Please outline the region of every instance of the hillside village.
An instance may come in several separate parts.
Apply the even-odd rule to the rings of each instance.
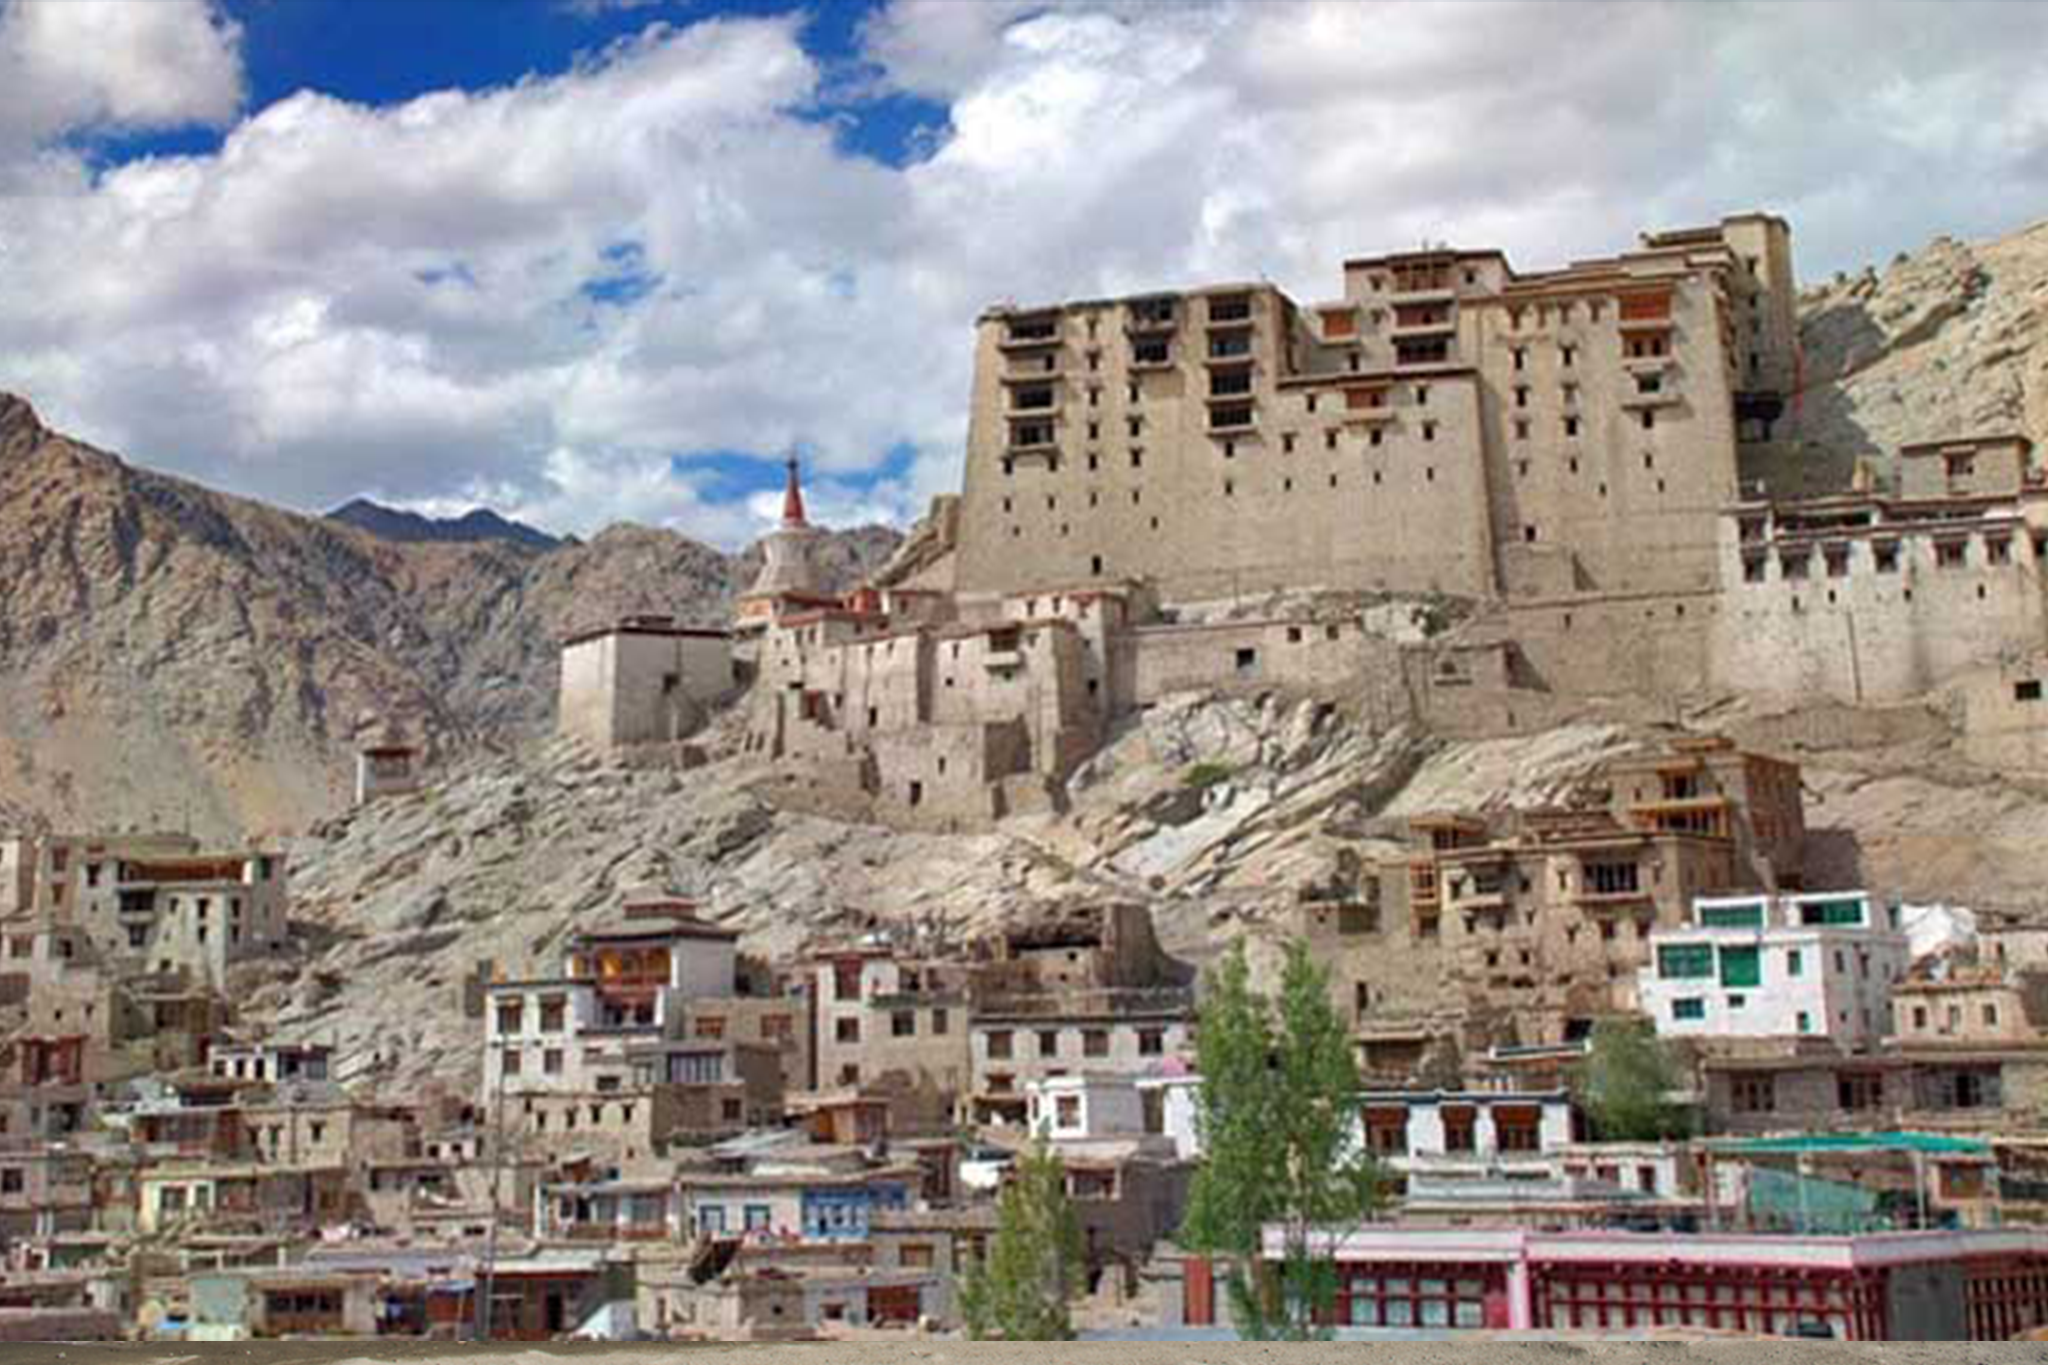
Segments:
[[[1006,1171],[1035,1139],[1058,1152],[1087,1243],[1086,1326],[1106,1333],[1225,1326],[1215,1266],[1175,1240],[1204,1137],[1197,1122],[1203,970],[1240,941],[1263,978],[1287,939],[1311,944],[1358,1063],[1355,1140],[1381,1161],[1391,1200],[1381,1217],[1324,1234],[1340,1270],[1334,1324],[1365,1330],[1690,1330],[1785,1336],[2005,1339],[2048,1322],[2048,922],[2034,902],[2048,756],[2048,477],[2035,444],[2038,374],[1993,403],[1943,402],[1940,431],[1851,421],[1902,362],[1833,320],[1891,278],[1797,293],[1791,224],[1753,212],[1528,274],[1494,251],[1434,249],[1346,260],[1333,298],[1298,302],[1267,283],[992,309],[979,320],[964,483],[886,555],[813,526],[796,462],[751,578],[721,602],[636,600],[559,624],[548,736],[465,746],[418,680],[349,697],[347,807],[296,828],[221,834],[26,820],[1,846],[0,1334],[211,1340],[294,1334],[782,1338],[959,1329],[959,1273],[986,1248]],[[1598,1131],[1574,1082],[1598,1027],[1642,1019],[1679,1063],[1689,1138],[1648,1143]],[[1896,273],[1964,280],[1995,334],[2025,325],[1949,243]],[[396,564],[353,527],[319,543]],[[19,412],[1,454],[48,447]]]

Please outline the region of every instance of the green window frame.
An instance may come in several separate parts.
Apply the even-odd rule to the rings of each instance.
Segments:
[[[1736,946],[1724,945],[1719,948],[1720,982],[1725,988],[1758,987],[1761,983],[1761,950],[1755,945]]]
[[[1714,949],[1711,944],[1699,943],[1662,944],[1658,949],[1658,974],[1661,980],[1711,978],[1714,973]]]
[[[1803,958],[1802,949],[1786,949],[1786,973],[1788,977],[1797,978],[1803,976]]]
[[[1672,1003],[1672,1018],[1678,1021],[1699,1021],[1705,1018],[1705,1001],[1702,997],[1675,998]]]
[[[1699,922],[1702,927],[1717,928],[1762,928],[1764,924],[1764,910],[1761,904],[1753,903],[1699,907]]]
[[[1837,898],[1828,900],[1802,903],[1801,908],[1801,921],[1802,925],[1845,926],[1862,926],[1865,922],[1865,904],[1860,898]]]

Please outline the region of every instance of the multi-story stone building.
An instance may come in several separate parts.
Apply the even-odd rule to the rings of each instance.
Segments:
[[[1716,680],[1733,690],[1774,697],[1825,697],[1857,704],[1900,700],[2042,647],[2044,612],[2041,564],[2048,560],[2048,492],[2028,441],[2016,436],[1991,436],[1903,447],[1897,492],[1853,491],[1788,503],[1753,497],[1731,505],[1720,524],[1722,605],[1706,638]],[[1996,704],[2010,700],[2022,709],[2039,696],[2038,672],[2033,690],[1972,699],[1970,732],[1999,731],[2008,748],[2028,726]]]
[[[1355,870],[1348,885],[1322,888],[1300,905],[1299,925],[1328,965],[1337,1004],[1351,1020],[1366,1073],[1401,1080],[1416,1074],[1449,1039],[1463,1048],[1554,1043],[1583,1036],[1597,1016],[1636,1007],[1636,980],[1655,931],[1687,924],[1695,896],[1797,885],[1805,824],[1796,765],[1739,750],[1721,738],[1692,736],[1650,753],[1614,760],[1584,786],[1581,806],[1487,816],[1461,812],[1428,813],[1411,819],[1411,853]]]
[[[1790,234],[1782,220],[1750,213],[1705,229],[1646,235],[1636,251],[1525,276],[1497,252],[1433,249],[1347,261],[1341,299],[1304,308],[1271,285],[1220,285],[1179,293],[989,311],[979,322],[967,462],[952,588],[972,594],[1144,577],[1175,601],[1274,587],[1365,588],[1549,597],[1586,589],[1702,589],[1716,581],[1716,513],[1738,490],[1738,436],[1764,437],[1795,374]]]
[[[1917,970],[1895,988],[1891,1002],[1893,1035],[1905,1047],[1999,1047],[2015,1045],[2040,1045],[2048,1041],[2048,973],[2033,967],[2011,968],[1997,963],[1941,962]]]
[[[76,925],[86,933],[98,955],[112,966],[161,972],[185,971],[218,986],[234,963],[271,955],[283,948],[287,932],[288,888],[285,856],[274,850],[209,851],[182,833],[106,836],[54,835],[10,840],[0,852],[0,872],[7,884],[0,898],[16,914],[35,914],[47,922]]]
[[[954,1119],[969,1082],[968,1024],[970,1000],[969,966],[965,963],[901,958],[885,944],[845,946],[817,951],[811,962],[819,1088],[890,1086],[901,1095],[891,1118],[898,1132],[907,1131],[911,1122],[944,1126]]]

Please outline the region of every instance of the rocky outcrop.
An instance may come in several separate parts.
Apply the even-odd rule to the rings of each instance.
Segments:
[[[323,824],[293,846],[297,957],[242,981],[248,1024],[339,1046],[347,1069],[403,1088],[426,1076],[474,1077],[481,1025],[464,1011],[465,986],[480,970],[553,971],[568,933],[610,912],[623,892],[655,882],[697,895],[707,916],[742,930],[744,950],[782,957],[809,939],[911,923],[963,939],[1105,899],[1147,905],[1167,951],[1199,965],[1243,937],[1266,963],[1303,890],[1355,884],[1368,861],[1399,853],[1406,819],[1424,811],[1569,805],[1587,795],[1605,761],[1665,738],[1669,730],[1583,723],[1520,738],[1448,743],[1404,727],[1378,729],[1328,700],[1215,699],[1192,694],[1163,702],[1114,739],[1074,780],[1067,811],[1014,818],[986,834],[934,835],[839,823],[772,807],[757,792],[761,769],[732,755],[686,772],[637,771],[604,763],[567,741],[463,763],[427,791],[382,801]],[[1958,764],[1935,728],[1847,738],[1856,747],[1804,751],[1813,885],[1864,885],[1909,899],[2010,907],[2035,884],[2048,815],[2038,793]],[[1713,722],[1809,732],[1798,716],[1752,718],[1728,711]]]
[[[1803,389],[1798,401],[1796,427],[1809,456],[1843,472],[1858,458],[1886,462],[1901,444],[1966,434],[2015,432],[2048,441],[2048,221],[1991,242],[1970,245],[1945,236],[1889,264],[1807,291],[1800,305]]]
[[[0,802],[70,828],[154,824],[213,834],[297,828],[338,808],[347,784],[355,723],[366,711],[403,718],[441,761],[529,742],[552,725],[556,641],[571,630],[630,612],[663,611],[700,624],[727,620],[735,585],[746,582],[747,562],[664,530],[626,526],[544,553],[502,540],[401,543],[320,518],[300,516],[151,472],[47,430],[24,400],[0,394]],[[871,528],[834,540],[824,565],[846,583],[893,550],[894,533]]]

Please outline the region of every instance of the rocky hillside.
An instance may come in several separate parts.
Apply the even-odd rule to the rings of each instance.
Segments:
[[[1857,458],[1887,457],[1901,444],[1962,434],[2017,431],[2048,443],[2048,220],[1994,241],[1972,245],[1944,237],[1889,264],[1809,290],[1800,301],[1805,386],[1797,424],[1810,452],[1841,473]]]
[[[513,972],[556,969],[565,936],[636,887],[661,884],[698,894],[708,916],[742,929],[745,950],[784,955],[811,935],[859,931],[893,923],[939,924],[962,936],[1040,917],[1066,902],[1106,897],[1148,904],[1167,948],[1199,964],[1242,935],[1266,963],[1300,889],[1348,879],[1364,859],[1395,853],[1406,816],[1446,808],[1499,809],[1561,803],[1609,757],[1658,741],[1665,731],[1583,723],[1520,739],[1447,744],[1406,728],[1374,730],[1330,702],[1221,700],[1191,694],[1149,710],[1083,769],[1068,813],[1017,818],[988,834],[946,837],[845,825],[777,810],[758,795],[759,769],[733,757],[681,774],[608,767],[569,742],[468,762],[432,791],[385,801],[325,824],[293,847],[299,959],[251,973],[246,1023],[339,1046],[346,1073],[403,1088],[434,1076],[459,1086],[476,1074],[480,1023],[464,1013],[464,983],[487,961]],[[1916,724],[1844,733],[1839,747],[1803,751],[1816,885],[1870,885],[1912,900],[2017,908],[2034,893],[2048,813],[2038,790],[1959,765],[1940,719],[1928,712]],[[1685,718],[1783,752],[1801,720],[1724,711]]]
[[[1149,712],[1088,766],[1068,815],[1017,818],[995,832],[968,836],[901,833],[780,812],[755,793],[761,770],[733,756],[681,774],[611,768],[566,741],[468,763],[434,790],[378,803],[324,824],[293,847],[295,916],[306,957],[247,982],[248,1022],[340,1046],[346,1073],[376,1068],[391,1085],[474,1074],[479,1031],[463,1010],[464,982],[482,961],[519,971],[556,968],[564,936],[637,886],[666,885],[698,894],[708,916],[742,929],[747,951],[784,955],[812,936],[915,921],[967,936],[1034,917],[1059,904],[1105,896],[1148,903],[1168,950],[1202,962],[1237,934],[1276,927],[1299,886],[1326,881],[1342,860],[1383,845],[1405,811],[1448,803],[1481,807],[1554,799],[1632,738],[1610,727],[1571,727],[1533,742],[1441,746],[1410,730],[1368,731],[1327,703],[1220,701],[1192,695]],[[1192,786],[1190,768],[1228,776]]]
[[[45,429],[24,401],[0,394],[0,691],[0,801],[62,826],[161,824],[219,836],[239,830],[295,829],[340,807],[355,725],[367,711],[404,717],[443,758],[516,745],[546,731],[553,713],[554,640],[572,629],[628,612],[665,611],[698,622],[721,621],[753,565],[667,531],[625,526],[546,552],[505,541],[399,543],[358,529],[224,495],[137,467]],[[829,561],[847,579],[889,555],[896,533],[872,527],[833,539]]]

